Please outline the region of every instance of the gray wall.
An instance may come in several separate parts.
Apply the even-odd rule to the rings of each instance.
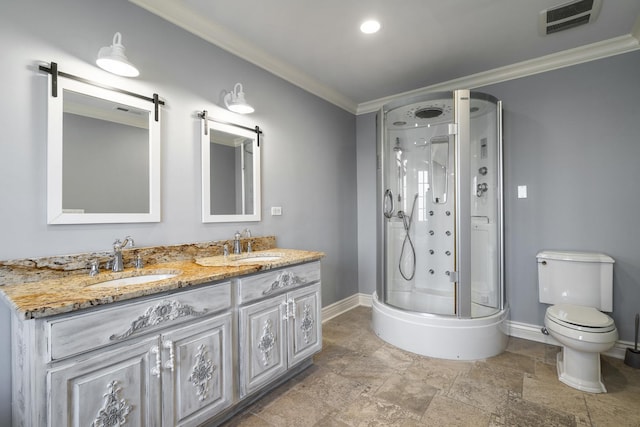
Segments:
[[[506,285],[513,320],[538,325],[543,324],[545,305],[538,303],[536,253],[546,248],[605,252],[614,258],[614,310],[612,314],[622,340],[631,341],[633,336],[633,318],[640,309],[640,227],[638,223],[640,208],[640,87],[638,78],[640,67],[640,50],[630,53],[478,89],[502,99],[504,108],[506,252]],[[517,199],[517,185],[528,185],[528,199]]]
[[[228,239],[238,230],[249,227],[254,236],[276,235],[279,246],[323,251],[323,306],[357,293],[356,177],[355,116],[304,91],[212,45],[124,0],[27,0],[16,2],[3,2],[0,8],[0,43],[2,47],[2,66],[0,70],[4,100],[0,105],[2,140],[0,144],[0,260],[104,250],[109,250],[114,239],[132,235],[138,246],[145,246]],[[60,70],[146,95],[156,92],[167,102],[162,111],[162,222],[153,224],[46,225],[46,131],[47,75],[36,70],[38,62],[58,62]],[[247,118],[237,118],[248,126],[259,125],[264,131],[262,143],[262,173],[263,219],[260,223],[202,224],[201,217],[200,122],[195,113],[206,108],[211,116],[220,112],[222,90],[231,90],[236,82],[242,82],[248,100],[257,110]],[[99,48],[111,43],[115,31],[121,31],[129,59],[141,69],[141,75],[135,79],[116,77],[100,70],[93,64]],[[0,425],[8,420],[10,397],[8,322],[3,320],[3,331],[0,335]],[[284,215],[271,217],[270,206],[282,206]],[[0,317],[6,321],[6,308],[1,303]]]
[[[640,67],[640,51],[630,53],[477,89],[491,94],[504,101],[505,207],[506,290],[511,312],[511,320],[536,325],[542,325],[546,306],[538,302],[536,252],[545,249],[583,250],[605,252],[614,258],[614,319],[622,340],[633,341],[633,318],[640,309],[640,227],[638,223],[640,208],[640,86],[638,78]],[[370,295],[375,289],[375,200],[371,192],[375,190],[375,114],[371,113],[357,118],[358,180],[358,209],[359,291]],[[517,199],[517,185],[528,185],[528,199]]]

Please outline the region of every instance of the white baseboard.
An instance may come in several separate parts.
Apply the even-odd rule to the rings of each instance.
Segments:
[[[355,294],[342,300],[336,302],[328,306],[322,308],[322,321],[323,323],[360,305],[360,294]]]
[[[506,321],[508,335],[515,337],[552,345],[561,346],[553,337],[541,333],[542,326],[512,321]],[[361,306],[372,307],[372,295],[359,293],[332,304],[322,309],[323,322],[327,321],[339,315],[356,307]],[[632,347],[632,343],[624,341],[617,341],[613,348],[603,354],[608,356],[624,360],[626,348]]]
[[[361,306],[372,307],[372,295],[362,294],[363,293],[359,294],[359,301]]]

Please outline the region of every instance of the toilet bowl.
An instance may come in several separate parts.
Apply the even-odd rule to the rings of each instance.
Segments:
[[[560,381],[570,386],[583,391],[595,393],[605,393],[606,389],[601,379],[600,353],[609,350],[619,338],[613,319],[595,308],[568,304],[558,304],[547,308],[544,321],[548,333],[562,345],[562,350],[557,357],[557,363],[558,377]]]

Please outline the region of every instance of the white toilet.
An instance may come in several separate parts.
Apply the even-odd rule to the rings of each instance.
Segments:
[[[558,380],[570,386],[583,391],[603,394],[606,390],[601,378],[600,353],[612,348],[618,338],[618,334],[613,320],[603,312],[612,312],[613,292],[613,258],[603,254],[584,252],[552,251],[543,251],[537,254],[538,270],[539,299],[540,303],[555,304],[547,308],[544,321],[546,331],[562,345],[562,350],[557,357]]]

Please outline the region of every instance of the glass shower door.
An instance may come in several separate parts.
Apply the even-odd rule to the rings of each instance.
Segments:
[[[384,287],[381,294],[385,303],[404,310],[465,318],[488,316],[502,309],[502,273],[501,126],[501,105],[494,97],[460,90],[392,108],[386,112],[381,148],[384,192],[383,240]]]
[[[446,123],[427,126],[418,126],[389,130],[389,141],[394,142],[386,147],[387,155],[390,160],[387,164],[388,187],[385,195],[386,275],[385,301],[389,304],[406,310],[451,315],[455,313],[455,292],[450,272],[454,270],[455,251],[454,236],[455,212],[454,203],[455,176],[453,170],[454,136],[450,134],[452,128]]]

